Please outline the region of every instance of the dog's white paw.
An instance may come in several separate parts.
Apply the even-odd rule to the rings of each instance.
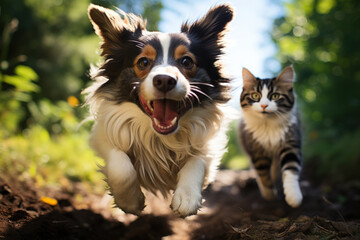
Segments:
[[[118,194],[113,193],[115,204],[122,210],[126,213],[130,213],[138,216],[145,207],[145,199],[144,195],[139,188],[139,189],[134,190],[126,193]]]
[[[172,210],[177,213],[184,217],[191,215],[193,215],[197,213],[197,211],[201,206],[202,199],[201,190],[197,190],[185,187],[181,188],[177,188],[174,194],[171,205]]]
[[[303,198],[299,184],[298,177],[298,175],[293,173],[289,171],[285,171],[283,174],[283,184],[285,199],[288,205],[294,208],[299,207],[301,203]]]

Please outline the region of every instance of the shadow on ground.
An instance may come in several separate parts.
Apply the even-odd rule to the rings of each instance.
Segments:
[[[70,212],[63,212],[56,210],[47,214],[40,216],[25,223],[19,229],[15,228],[9,229],[6,235],[6,239],[14,239],[18,240],[29,239],[37,239],[41,240],[56,239],[67,239],[71,240],[84,239],[94,240],[107,239],[150,240],[156,240],[172,234],[172,232],[166,216],[159,216],[145,215],[138,218],[127,226],[120,222],[115,220],[111,221],[106,219],[101,215],[88,210],[78,210]]]

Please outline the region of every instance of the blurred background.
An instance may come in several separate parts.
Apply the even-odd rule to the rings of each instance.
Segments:
[[[226,1],[152,0],[137,1],[123,0],[94,1],[86,0],[23,0],[19,1],[1,0],[0,7],[0,167],[2,173],[33,178],[39,186],[46,184],[64,184],[70,181],[84,181],[97,186],[103,177],[97,171],[97,164],[102,164],[102,160],[96,157],[87,144],[92,123],[87,123],[78,128],[79,124],[87,115],[87,110],[81,107],[84,101],[79,92],[91,83],[88,75],[89,65],[99,63],[98,49],[100,40],[95,34],[87,16],[87,8],[90,2],[111,8],[118,7],[126,11],[143,15],[148,21],[148,29],[169,32],[178,32],[182,23],[188,19],[193,20],[202,17],[210,7]],[[242,82],[241,70],[244,66],[259,77],[271,77],[279,73],[283,67],[293,63],[296,73],[296,90],[303,121],[305,170],[314,178],[336,181],[359,179],[360,163],[360,50],[360,33],[357,29],[360,24],[360,2],[355,0],[285,0],[281,1],[261,0],[254,1],[234,0],[225,2],[234,6],[236,14],[226,38],[227,47],[224,59],[226,72],[234,77],[234,88],[233,99],[229,104],[238,109]],[[236,137],[236,121],[229,132],[229,150],[222,160],[222,168],[244,169],[249,167],[248,161],[239,148]]]

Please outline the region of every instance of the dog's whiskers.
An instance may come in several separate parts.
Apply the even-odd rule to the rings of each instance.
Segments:
[[[191,91],[193,91],[201,94],[211,100],[213,100],[211,97],[202,91],[201,90],[199,87],[195,86],[191,86]]]
[[[200,105],[200,99],[199,98],[194,92],[190,91],[189,93],[189,97],[195,98]],[[192,103],[191,99],[190,100]]]
[[[191,107],[192,110],[193,108],[193,100],[192,102],[193,95],[192,94],[194,93],[188,93],[190,94],[183,99],[183,100],[186,106],[186,101],[187,99],[190,103]]]
[[[209,83],[195,82],[191,82],[190,85],[202,85],[212,87],[213,87],[215,86]]]

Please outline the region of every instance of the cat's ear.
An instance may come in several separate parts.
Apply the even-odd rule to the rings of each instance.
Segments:
[[[244,68],[242,70],[243,83],[243,87],[244,89],[248,88],[252,85],[253,85],[256,80],[256,78],[248,69]]]
[[[276,79],[277,83],[285,87],[292,88],[293,84],[293,83],[295,80],[295,73],[292,65],[285,67],[282,71],[278,76]]]
[[[146,22],[142,18],[132,14],[128,14],[121,12],[123,14],[124,18],[123,18],[116,12],[110,9],[105,8],[94,4],[90,4],[88,8],[88,15],[90,19],[96,33],[99,36],[106,42],[110,43],[117,43],[121,42],[126,35],[132,34],[136,32],[141,33],[141,31],[145,29]]]

